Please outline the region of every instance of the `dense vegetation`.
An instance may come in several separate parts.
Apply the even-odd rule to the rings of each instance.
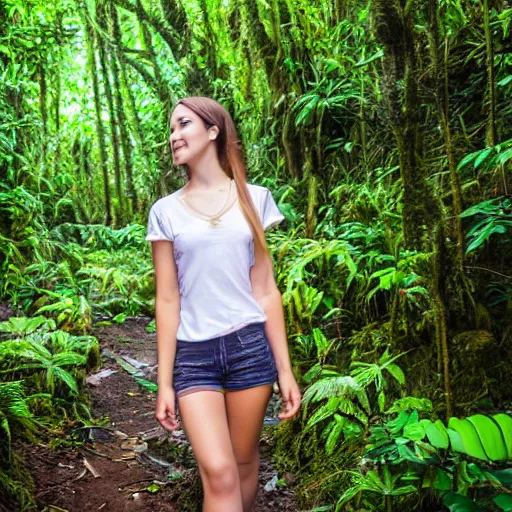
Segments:
[[[168,114],[177,98],[190,95],[212,96],[227,108],[235,120],[246,158],[249,181],[270,187],[286,220],[269,238],[276,260],[276,277],[283,295],[292,357],[305,400],[300,417],[276,427],[275,462],[280,470],[295,473],[299,500],[313,510],[512,510],[512,385],[512,179],[512,8],[508,0],[223,0],[87,0],[57,0],[49,4],[34,0],[5,0],[0,3],[0,259],[2,300],[14,313],[0,327],[0,494],[9,505],[27,511],[33,506],[30,478],[23,461],[12,448],[13,439],[62,438],[62,423],[91,422],[84,383],[86,374],[100,364],[97,340],[88,333],[95,322],[153,313],[154,286],[149,248],[144,239],[147,212],[153,201],[184,184],[184,170],[172,168],[168,144]]]

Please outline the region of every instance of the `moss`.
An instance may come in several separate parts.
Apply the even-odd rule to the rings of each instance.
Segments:
[[[37,510],[35,501],[33,495],[35,488],[33,480],[28,470],[22,457],[12,450],[11,455],[11,461],[8,466],[5,462],[0,465],[0,505],[5,507],[6,510],[15,510],[21,512],[33,511]]]
[[[348,346],[353,348],[350,354],[352,360],[377,360],[391,343],[391,322],[382,322],[384,323],[373,322],[363,327],[358,331],[353,333],[348,342]]]
[[[459,333],[453,337],[453,343],[458,346],[464,351],[474,353],[484,350],[488,350],[490,346],[495,343],[493,335],[486,330],[476,330],[472,331],[467,331]]]
[[[293,476],[298,507],[310,509],[322,505],[333,503],[350,484],[350,479],[344,471],[357,465],[357,460],[364,447],[363,439],[359,441],[353,441],[349,444],[340,442],[339,446],[334,453],[327,455],[324,450],[325,442],[320,437],[321,429],[314,427],[304,434],[304,429],[307,419],[298,418],[292,421],[287,421],[280,424],[274,429],[270,454],[272,458],[272,463],[280,475],[289,474]]]
[[[89,373],[93,369],[101,367],[102,363],[100,348],[99,343],[96,343],[88,350],[87,355],[86,369]]]
[[[476,318],[475,325],[477,329],[484,329],[490,332],[492,323],[491,317],[486,307],[480,303],[476,303]]]
[[[191,469],[186,471],[183,477],[175,482],[172,498],[177,505],[180,512],[202,512],[203,490],[200,475],[197,469]]]

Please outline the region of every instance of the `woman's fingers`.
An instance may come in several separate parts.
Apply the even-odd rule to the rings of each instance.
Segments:
[[[301,399],[301,395],[293,394],[283,401],[284,411],[278,415],[279,419],[284,420],[293,417],[298,411],[300,407]]]
[[[162,419],[159,419],[160,424],[166,429],[172,431],[178,429],[180,425],[179,426],[179,421],[173,416],[168,416]]]
[[[179,422],[176,420],[170,419],[166,419],[160,422],[160,424],[166,429],[170,431],[173,431],[179,428]]]
[[[168,406],[163,412],[161,408],[158,408],[156,414],[155,412],[155,417],[164,428],[171,431],[178,429],[180,425],[173,408]]]

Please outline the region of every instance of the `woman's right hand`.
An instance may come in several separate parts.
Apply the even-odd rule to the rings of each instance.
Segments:
[[[173,387],[165,387],[159,386],[157,397],[157,401],[155,415],[156,418],[165,429],[171,431],[179,429],[180,425],[176,417],[175,396],[175,392]]]

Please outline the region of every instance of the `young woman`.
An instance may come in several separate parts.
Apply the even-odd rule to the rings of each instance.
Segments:
[[[272,262],[265,240],[264,230],[284,220],[268,188],[246,183],[246,174],[234,125],[229,113],[215,100],[204,97],[190,97],[179,100],[170,118],[170,141],[174,164],[186,166],[188,180],[185,186],[155,202],[150,209],[146,240],[151,241],[156,280],[156,313],[159,388],[155,416],[164,428],[172,431],[178,428],[177,409],[197,461],[204,491],[203,512],[248,512],[252,510],[258,488],[259,440],[273,384],[277,379],[284,408],[278,417],[283,420],[293,417],[300,407],[301,394],[291,369],[281,296],[274,279]]]

